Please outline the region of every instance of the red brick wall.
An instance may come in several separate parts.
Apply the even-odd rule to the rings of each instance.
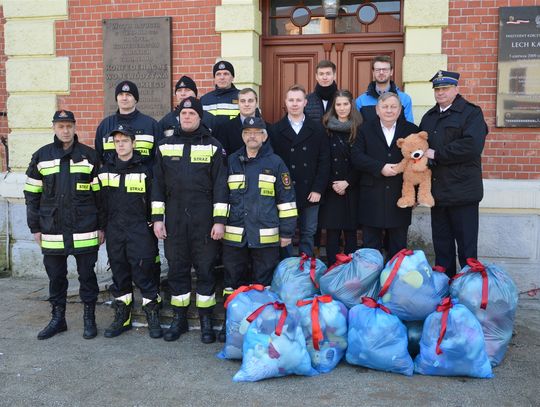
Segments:
[[[7,116],[5,115],[7,108],[6,74],[5,65],[6,60],[4,44],[4,32],[5,20],[3,16],[3,9],[0,7],[0,139],[8,136],[8,129]],[[0,146],[0,171],[6,171],[6,164],[5,149],[2,143]]]
[[[186,0],[167,1],[155,0],[116,0],[113,5],[111,1],[81,0],[69,0],[69,20],[56,22],[57,55],[70,57],[71,90],[69,95],[58,98],[59,107],[72,110],[76,113],[79,138],[92,145],[96,128],[103,117],[103,96],[102,19],[152,17],[172,17],[171,47],[172,51],[172,87],[182,74],[188,74],[198,83],[199,96],[212,89],[212,66],[220,53],[220,35],[215,33],[215,7],[221,4],[220,0],[208,0],[204,1]]]
[[[443,53],[448,54],[448,70],[461,72],[460,85],[460,92],[472,102],[481,106],[490,130],[484,151],[483,167],[485,178],[510,179],[540,179],[540,129],[495,128],[496,112],[498,36],[498,7],[510,7],[539,5],[537,0],[450,0],[449,25],[443,32]]]

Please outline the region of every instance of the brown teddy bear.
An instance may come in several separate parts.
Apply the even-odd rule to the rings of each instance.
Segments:
[[[429,147],[428,142],[428,134],[424,131],[414,134],[412,134],[405,138],[400,138],[395,142],[401,150],[403,156],[403,160],[393,168],[399,173],[403,173],[402,197],[397,202],[397,206],[401,208],[411,207],[415,205],[416,201],[416,197],[415,186],[418,186],[418,206],[433,207],[435,203],[431,191],[431,171],[428,166],[428,159],[425,154]]]

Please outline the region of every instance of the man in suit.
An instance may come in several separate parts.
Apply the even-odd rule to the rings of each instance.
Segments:
[[[391,257],[400,250],[407,247],[407,236],[408,228],[411,222],[411,208],[399,208],[396,204],[401,195],[402,181],[402,175],[397,173],[394,168],[403,158],[400,150],[395,143],[398,138],[404,138],[411,134],[420,131],[416,125],[405,120],[401,115],[402,105],[397,94],[387,92],[380,96],[376,106],[377,118],[366,122],[361,128],[358,136],[352,148],[351,158],[354,166],[361,171],[360,177],[359,222],[362,226],[364,247],[377,249],[382,251],[383,245],[383,233],[386,233],[388,240],[387,259]]]
[[[307,103],[305,88],[300,85],[293,85],[287,91],[285,101],[287,113],[283,118],[271,127],[271,142],[276,154],[281,157],[290,171],[292,182],[296,192],[296,199],[298,211],[298,227],[300,232],[299,253],[303,252],[310,256],[314,256],[314,236],[317,229],[319,205],[328,182],[330,169],[330,152],[328,138],[321,123],[313,121],[304,115],[304,109]],[[289,245],[286,255],[292,256],[292,249]]]

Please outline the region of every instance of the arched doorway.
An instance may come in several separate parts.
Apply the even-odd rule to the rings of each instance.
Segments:
[[[263,0],[261,5],[263,16],[262,53],[261,57],[263,74],[261,106],[266,120],[274,122],[283,116],[283,101],[286,90],[292,84],[301,83],[309,93],[315,88],[315,67],[321,59],[330,59],[337,65],[337,82],[339,87],[349,89],[356,96],[363,92],[371,80],[371,71],[370,62],[373,56],[381,54],[388,55],[395,61],[394,81],[401,86],[401,61],[403,57],[403,29],[402,19],[403,1],[380,0],[376,1],[354,0],[340,0],[339,16],[334,19],[325,18],[321,0]]]

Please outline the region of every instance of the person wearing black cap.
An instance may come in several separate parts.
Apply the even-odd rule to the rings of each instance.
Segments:
[[[213,68],[213,72],[215,89],[201,97],[201,102],[204,109],[215,117],[212,130],[216,132],[216,128],[239,115],[238,100],[238,90],[233,84],[235,73],[233,66],[229,61],[217,61]]]
[[[156,258],[158,254],[157,242],[150,224],[151,216],[150,212],[151,176],[150,170],[143,161],[139,152],[135,150],[135,135],[134,130],[120,123],[109,135],[115,146],[116,154],[101,167],[98,175],[101,187],[102,208],[106,226],[106,247],[113,280],[110,290],[114,297],[113,306],[115,313],[114,321],[104,332],[104,336],[108,338],[116,337],[125,331],[131,329],[131,311],[133,299],[133,282],[141,289],[143,308],[146,314],[150,338],[159,338],[163,336],[159,318],[159,307],[161,300],[159,293],[159,286],[154,276]]]
[[[49,280],[49,301],[52,307],[52,317],[49,323],[38,335],[38,339],[47,339],[67,329],[65,315],[68,283],[67,276],[67,257],[72,254],[76,260],[80,286],[79,294],[84,306],[83,320],[84,324],[83,337],[88,340],[98,335],[95,320],[95,306],[99,291],[96,275],[94,269],[100,244],[104,242],[103,220],[100,216],[99,185],[98,176],[99,160],[95,151],[91,148],[79,142],[76,134],[75,117],[71,111],[61,110],[55,113],[53,118],[54,142],[42,147],[34,153],[26,173],[27,177],[24,192],[27,209],[27,221],[31,232],[42,250],[44,257],[43,261]]]
[[[279,248],[289,246],[295,231],[297,215],[295,194],[289,171],[282,159],[274,153],[270,144],[265,142],[268,136],[265,123],[260,117],[248,117],[244,119],[242,135],[245,145],[228,157],[228,180],[230,209],[223,239],[224,289],[224,300],[241,285],[241,281],[251,265],[253,279],[250,283],[270,286],[273,276],[273,272],[279,261]],[[225,323],[219,334],[219,340],[224,342],[226,335]]]
[[[433,86],[436,105],[425,113],[420,124],[421,130],[428,131],[430,148],[427,153],[432,172],[432,193],[435,199],[435,205],[431,210],[432,234],[436,265],[444,267],[450,277],[456,274],[456,243],[460,267],[466,266],[466,258],[477,258],[477,250],[479,219],[479,203],[483,197],[483,188],[481,162],[481,156],[488,130],[481,108],[471,103],[460,95],[458,87],[459,73],[440,70],[430,80]]]
[[[120,124],[130,127],[134,130],[136,139],[136,149],[141,155],[143,161],[152,165],[155,152],[155,147],[158,141],[162,138],[157,121],[152,118],[140,112],[136,107],[139,100],[139,92],[136,84],[130,81],[125,80],[117,84],[115,91],[115,98],[117,103],[118,109],[116,113],[105,118],[99,125],[96,131],[95,144],[95,148],[99,155],[102,163],[107,162],[109,158],[114,157],[115,153],[114,141],[109,136],[112,130]]]
[[[201,324],[201,342],[206,343],[215,342],[216,338],[212,325],[212,312],[216,303],[214,266],[228,211],[228,202],[226,156],[221,144],[212,136],[207,128],[201,125],[203,110],[201,102],[192,96],[181,102],[179,106],[180,130],[172,136],[161,140],[157,148],[152,191],[152,220],[154,224],[154,233],[158,239],[164,239],[165,255],[169,264],[168,283],[171,294],[171,304],[174,314],[171,326],[164,334],[164,339],[170,342],[177,339],[188,330],[187,313],[191,295],[191,267],[195,268],[197,275],[196,302]]]

